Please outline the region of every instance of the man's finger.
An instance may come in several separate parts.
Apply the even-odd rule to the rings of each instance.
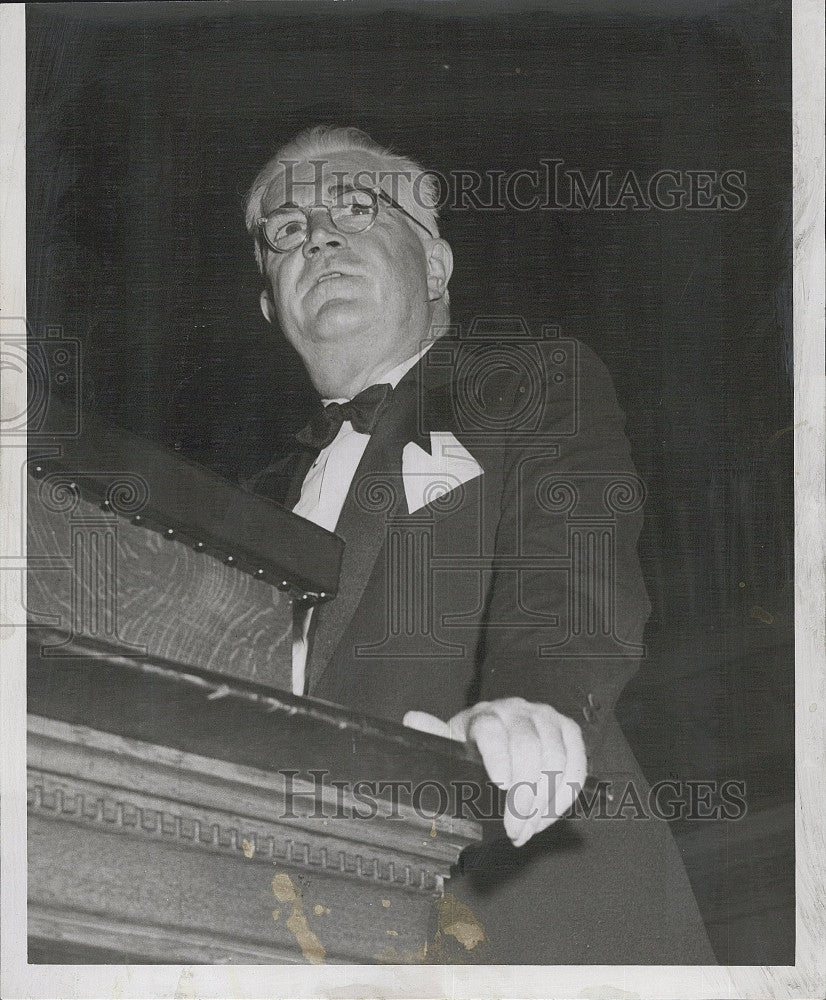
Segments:
[[[508,729],[512,772],[511,777],[511,791],[508,796],[505,823],[506,833],[516,846],[521,846],[532,834],[536,821],[545,813],[544,800],[541,794],[541,770],[544,762],[542,739],[529,713],[515,715]]]
[[[535,794],[530,809],[525,811],[531,813],[516,831],[516,836],[511,837],[515,846],[520,847],[539,831],[553,823],[553,785],[549,783],[547,771],[561,771],[565,766],[565,750],[562,738],[552,720],[546,718],[541,706],[535,706],[529,717],[531,725],[532,741],[530,749],[525,749],[520,755],[524,769],[531,768]]]
[[[409,728],[444,738],[455,739],[450,724],[428,713],[417,711],[408,711],[403,718],[403,724]]]
[[[546,762],[544,766],[543,793],[546,799],[545,816],[531,832],[531,836],[560,819],[568,812],[583,786],[587,773],[587,759],[580,729],[575,722],[548,707],[549,716],[545,725],[540,725]]]
[[[467,740],[475,744],[483,760],[488,776],[493,783],[505,789],[510,786],[512,778],[512,769],[507,726],[494,712],[485,710],[472,715],[467,725]]]

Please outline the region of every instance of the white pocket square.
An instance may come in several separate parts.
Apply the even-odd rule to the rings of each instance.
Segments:
[[[458,487],[482,475],[484,469],[450,431],[430,432],[431,454],[412,441],[404,447],[402,459],[403,479],[409,514],[414,512],[439,499]]]

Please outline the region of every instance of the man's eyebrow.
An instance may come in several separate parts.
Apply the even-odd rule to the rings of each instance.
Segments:
[[[327,194],[331,196],[339,195],[357,190],[371,190],[366,188],[349,183],[339,183],[330,183],[327,189]],[[299,204],[291,200],[283,203],[272,211],[278,211],[282,209],[291,208],[301,209]]]
[[[356,185],[352,183],[340,183],[330,185],[327,192],[329,195],[333,195],[347,193],[358,190],[372,190],[361,185]]]

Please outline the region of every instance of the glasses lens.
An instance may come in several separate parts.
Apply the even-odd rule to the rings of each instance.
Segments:
[[[264,230],[268,242],[279,250],[286,251],[296,248],[304,241],[307,230],[306,218],[302,212],[282,211],[273,213],[265,219]]]
[[[330,207],[330,215],[334,224],[339,231],[347,233],[355,233],[364,231],[371,225],[377,215],[377,200],[373,191],[357,189],[341,192],[334,205]]]

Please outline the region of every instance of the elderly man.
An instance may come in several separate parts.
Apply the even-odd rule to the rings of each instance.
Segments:
[[[295,611],[292,690],[476,745],[491,779],[507,792],[503,832],[465,855],[449,889],[483,926],[487,960],[505,962],[712,962],[713,958],[667,824],[654,818],[594,816],[565,819],[588,775],[616,783],[633,779],[636,796],[644,800],[646,787],[611,710],[635,665],[649,608],[635,551],[642,499],[610,380],[600,362],[580,344],[476,326],[472,339],[449,331],[448,283],[452,272],[452,248],[439,236],[432,179],[412,161],[393,155],[357,129],[317,128],[297,136],[263,168],[249,193],[246,216],[264,283],[260,307],[300,354],[324,405],[299,435],[295,453],[258,476],[254,487],[345,538],[340,595],[330,604]]]

